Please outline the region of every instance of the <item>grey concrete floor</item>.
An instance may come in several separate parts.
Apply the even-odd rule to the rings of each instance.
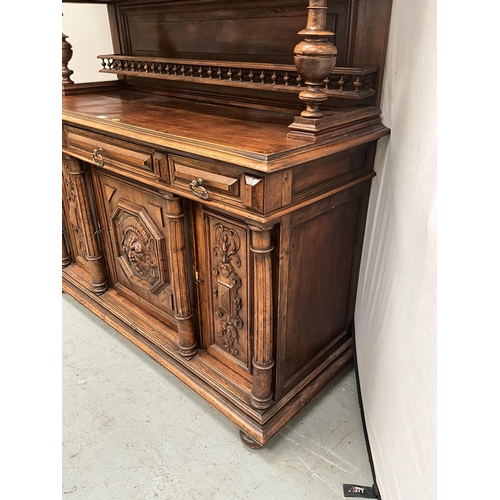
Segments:
[[[74,500],[164,500],[307,499],[314,500],[343,498],[342,484],[351,483],[372,486],[372,479],[360,417],[354,370],[349,366],[298,414],[261,450],[250,450],[241,443],[237,428],[192,391],[144,353],[66,294],[62,296],[63,335],[62,498]]]

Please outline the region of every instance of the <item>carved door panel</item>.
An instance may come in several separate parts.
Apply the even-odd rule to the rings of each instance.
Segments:
[[[139,190],[137,186],[127,181],[99,171],[94,171],[94,184],[99,210],[102,237],[106,253],[111,280],[111,286],[121,294],[157,318],[176,329],[174,294],[172,275],[170,237],[165,198],[146,187]]]
[[[251,336],[250,286],[249,231],[244,224],[206,209],[199,204],[195,204],[194,211],[195,241],[197,265],[200,328],[204,350],[219,361],[247,379],[251,380],[252,341]]]

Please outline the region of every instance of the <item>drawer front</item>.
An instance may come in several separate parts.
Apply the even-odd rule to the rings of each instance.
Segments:
[[[66,147],[71,153],[83,160],[106,169],[130,172],[149,177],[155,177],[155,151],[153,148],[142,146],[90,132],[81,130],[71,127],[66,127],[65,131]]]
[[[240,169],[226,165],[188,158],[170,154],[168,159],[171,184],[176,187],[202,200],[208,200],[221,201],[228,204],[253,208],[261,212],[263,207],[263,195],[264,179],[246,173]]]

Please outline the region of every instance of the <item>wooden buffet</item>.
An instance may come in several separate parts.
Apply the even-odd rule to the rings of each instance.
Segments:
[[[391,5],[391,0],[267,0],[245,1],[209,0],[107,0],[108,9],[114,54],[100,55],[101,71],[118,75],[117,81],[73,84],[70,65],[73,48],[63,33],[62,199],[63,203],[63,290],[142,349],[232,421],[246,446],[261,447],[271,438],[352,359],[352,331],[359,266],[377,141],[390,132],[381,122],[379,105]]]

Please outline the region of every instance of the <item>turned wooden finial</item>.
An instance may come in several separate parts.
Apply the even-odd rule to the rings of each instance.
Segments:
[[[70,77],[70,76],[74,72],[68,68],[68,62],[71,60],[73,53],[72,47],[70,43],[66,41],[67,36],[62,32],[62,85],[74,84]]]
[[[309,0],[307,25],[305,29],[301,30],[298,34],[304,37],[304,40],[297,44],[294,50],[294,62],[298,71],[308,88],[300,93],[299,98],[306,104],[306,108],[300,115],[306,118],[320,118],[324,116],[318,106],[329,98],[321,88],[324,79],[329,76],[335,66],[337,50],[334,44],[327,39],[335,34],[326,30],[327,8],[327,0]]]

